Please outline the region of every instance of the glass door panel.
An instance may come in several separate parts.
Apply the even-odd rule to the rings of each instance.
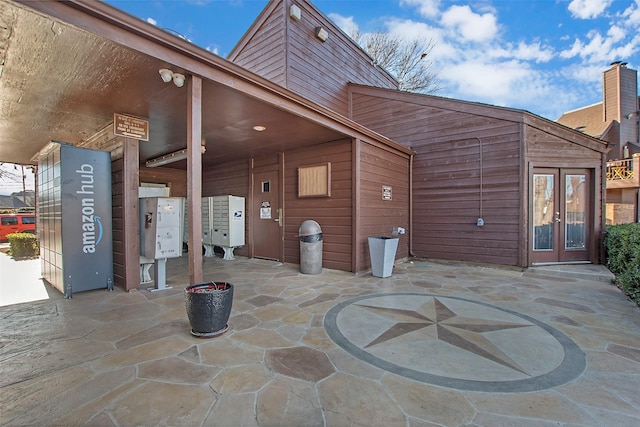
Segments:
[[[556,247],[556,204],[555,195],[556,175],[552,173],[541,173],[539,174],[534,174],[533,181],[533,250],[536,251],[553,251]]]
[[[589,260],[591,210],[590,208],[592,189],[589,171],[585,169],[536,168],[533,172],[531,183],[531,192],[530,241],[532,251],[530,257],[531,263],[581,262]]]
[[[585,202],[587,198],[586,185],[586,176],[582,174],[565,174],[565,250],[584,250],[586,246],[586,209]]]

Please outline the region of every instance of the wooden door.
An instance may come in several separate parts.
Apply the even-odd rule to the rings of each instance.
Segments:
[[[548,263],[579,262],[589,261],[589,252],[591,235],[592,211],[591,203],[592,185],[589,171],[585,169],[572,169],[538,168],[533,171],[532,184],[532,204],[530,238],[532,252],[531,259],[533,264]]]
[[[253,234],[253,257],[280,260],[282,213],[279,203],[280,198],[279,196],[278,171],[255,173],[253,176],[253,198],[252,202]]]

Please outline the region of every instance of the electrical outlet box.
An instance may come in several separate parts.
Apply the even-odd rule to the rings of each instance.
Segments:
[[[484,226],[484,222],[483,218],[478,218],[477,221],[476,225],[479,227],[480,227]]]

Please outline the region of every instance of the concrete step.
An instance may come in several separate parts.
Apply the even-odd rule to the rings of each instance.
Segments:
[[[527,268],[525,272],[526,275],[541,275],[555,277],[578,278],[588,280],[611,283],[615,277],[604,265],[584,264],[555,264],[553,265],[540,265]]]

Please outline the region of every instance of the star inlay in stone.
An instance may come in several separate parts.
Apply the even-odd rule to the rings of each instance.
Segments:
[[[569,382],[583,373],[586,366],[586,355],[574,342],[561,332],[530,316],[487,303],[458,297],[415,293],[389,293],[357,296],[339,303],[327,312],[324,319],[325,330],[334,342],[349,353],[364,362],[397,375],[430,384],[462,390],[490,392],[526,392],[544,390]]]
[[[439,340],[529,376],[526,371],[482,334],[492,332],[518,328],[531,327],[531,324],[495,321],[489,321],[485,319],[460,316],[437,298],[433,298],[416,310],[410,310],[361,304],[354,305],[397,322],[376,338],[363,347],[367,348],[376,346],[407,334],[413,333],[422,329],[431,328],[435,330],[435,337]],[[421,339],[417,335],[415,339]]]

